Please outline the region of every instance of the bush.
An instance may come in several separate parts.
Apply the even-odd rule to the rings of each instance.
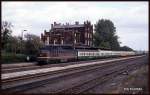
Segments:
[[[6,53],[2,53],[2,62],[5,63],[19,62],[24,62],[26,59],[26,55],[22,54],[18,54]]]

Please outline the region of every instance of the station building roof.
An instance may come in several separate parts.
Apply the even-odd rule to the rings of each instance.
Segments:
[[[84,25],[82,24],[78,24],[80,25],[54,25],[53,28],[75,28],[84,27]]]

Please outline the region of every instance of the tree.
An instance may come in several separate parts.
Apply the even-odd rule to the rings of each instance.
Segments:
[[[124,46],[119,48],[121,49],[119,50],[124,51],[133,51],[133,49],[127,46]]]
[[[9,22],[5,21],[2,21],[1,30],[1,39],[2,49],[4,49],[7,44],[8,43],[11,36],[12,30],[11,28],[14,26]]]
[[[24,51],[24,45],[25,41],[22,41],[20,36],[10,36],[8,42],[5,46],[5,51],[8,52],[15,53],[13,54],[19,53],[23,53]],[[23,47],[23,48],[22,49],[22,47]]]
[[[11,36],[10,35],[8,42],[5,46],[5,50],[8,52],[11,52],[16,53],[16,47],[18,46],[17,43],[18,42],[16,37],[14,36],[15,37]]]
[[[26,38],[25,43],[25,53],[28,55],[36,55],[38,52],[39,48],[43,46],[43,44],[40,39],[40,37],[33,34],[26,34],[25,37]]]
[[[94,41],[94,46],[102,48],[105,48],[113,50],[119,50],[120,46],[119,42],[118,41],[118,36],[116,34],[116,28],[113,23],[112,21],[106,19],[102,19],[98,21],[94,26],[95,26]]]

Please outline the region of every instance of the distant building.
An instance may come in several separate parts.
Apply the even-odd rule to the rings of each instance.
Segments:
[[[57,24],[55,21],[54,24],[51,24],[51,29],[50,31],[46,31],[45,29],[44,34],[42,32],[41,36],[41,40],[46,44],[44,45],[57,45],[55,44],[67,45],[80,46],[91,47],[93,44],[93,25],[91,25],[91,22],[87,21],[85,22],[83,23],[85,24],[79,24],[79,22],[75,22],[75,24],[71,25],[68,23],[67,22],[64,26],[64,24],[59,24],[61,23]]]

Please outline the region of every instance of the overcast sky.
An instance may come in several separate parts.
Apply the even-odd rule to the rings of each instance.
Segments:
[[[83,23],[85,20],[89,20],[93,24],[94,24],[100,19],[109,19],[113,22],[116,27],[116,32],[119,37],[119,41],[122,42],[121,46],[126,45],[136,50],[148,50],[148,2],[66,2],[62,1],[64,2],[2,2],[2,21],[8,21],[12,23],[14,25],[13,30],[13,35],[21,35],[21,31],[25,29],[28,30],[24,33],[31,33],[35,34],[39,36],[45,29],[49,31],[51,24],[55,21],[59,23],[64,23],[68,22],[72,24],[74,24],[75,21],[79,21],[79,23]]]

